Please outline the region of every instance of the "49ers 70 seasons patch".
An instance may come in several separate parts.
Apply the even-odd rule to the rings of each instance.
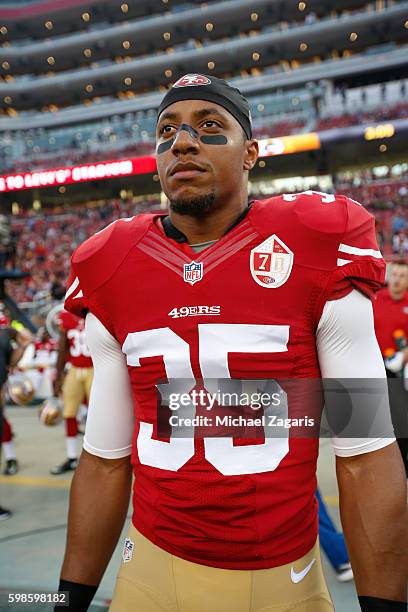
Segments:
[[[289,278],[292,268],[294,256],[293,252],[274,234],[273,234],[258,246],[251,250],[250,259],[250,268],[252,276],[256,283],[265,288],[277,288],[283,285]]]

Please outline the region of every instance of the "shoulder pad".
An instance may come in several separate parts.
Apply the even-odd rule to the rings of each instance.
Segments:
[[[262,222],[267,221],[271,221],[273,226],[280,223],[287,224],[299,223],[310,230],[321,233],[336,233],[340,234],[344,230],[347,218],[345,200],[344,196],[333,196],[335,195],[311,191],[306,191],[301,193],[289,194],[284,194],[261,201],[255,202],[256,208],[262,215]]]
[[[151,214],[142,214],[135,217],[116,220],[108,226],[88,239],[77,248],[71,259],[72,271],[80,280],[81,290],[85,296],[89,296],[92,291],[108,280],[120,265],[131,249],[142,237],[150,225],[155,215]]]
[[[285,194],[262,201],[253,203],[253,221],[260,233],[266,237],[275,234],[295,253],[298,262],[321,270],[334,271],[340,266],[344,266],[342,274],[356,271],[357,263],[353,267],[344,265],[362,259],[369,260],[372,269],[382,267],[375,234],[374,217],[358,203],[342,195],[334,195],[311,191],[306,191],[301,193]],[[368,275],[366,268],[358,272]]]
[[[296,220],[307,229],[324,234],[341,235],[345,230],[355,226],[362,226],[372,223],[373,217],[366,209],[357,202],[343,195],[328,194],[311,190],[303,192],[290,194],[283,194],[260,202],[256,202],[257,208],[262,209],[262,214],[274,217],[276,223],[277,217]]]
[[[313,191],[306,191],[298,194],[282,194],[283,201],[292,204],[296,216],[299,222],[308,229],[324,234],[340,235],[345,229],[347,217],[345,197]]]

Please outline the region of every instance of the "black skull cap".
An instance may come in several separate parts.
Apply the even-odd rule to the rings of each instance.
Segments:
[[[208,75],[200,74],[186,74],[175,82],[171,88],[165,95],[159,107],[158,111],[157,120],[165,109],[172,104],[178,101],[196,99],[209,101],[219,105],[226,109],[238,122],[242,127],[248,139],[252,139],[252,125],[250,108],[247,100],[237,88],[231,86],[223,79]]]

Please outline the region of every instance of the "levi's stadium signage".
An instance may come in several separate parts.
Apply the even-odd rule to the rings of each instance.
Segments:
[[[142,174],[149,174],[157,171],[156,161],[154,156],[146,156],[120,160],[106,161],[67,167],[62,167],[36,171],[30,171],[0,176],[0,192],[9,192],[27,189],[58,186],[75,183]],[[260,157],[265,157],[273,155],[281,155],[320,148],[320,143],[317,134],[315,133],[259,140]]]
[[[133,158],[119,160],[98,162],[91,164],[85,164],[68,167],[63,167],[45,170],[20,173],[0,176],[0,192],[7,192],[33,188],[48,187],[111,178],[116,178],[138,174],[151,173],[156,171],[156,159],[152,156],[145,157]]]

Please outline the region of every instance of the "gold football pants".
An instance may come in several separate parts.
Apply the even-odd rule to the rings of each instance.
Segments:
[[[78,412],[80,406],[85,400],[89,401],[90,392],[93,376],[93,368],[80,368],[72,366],[68,371],[65,377],[62,389],[63,401],[64,408],[63,413],[63,418],[75,418]]]
[[[133,544],[130,560],[121,563],[121,568],[117,580],[110,612],[332,612],[334,609],[323,574],[318,541],[306,555],[294,562],[276,568],[256,570],[229,570],[205,566],[184,560],[169,553],[154,545],[131,525],[128,536]]]

